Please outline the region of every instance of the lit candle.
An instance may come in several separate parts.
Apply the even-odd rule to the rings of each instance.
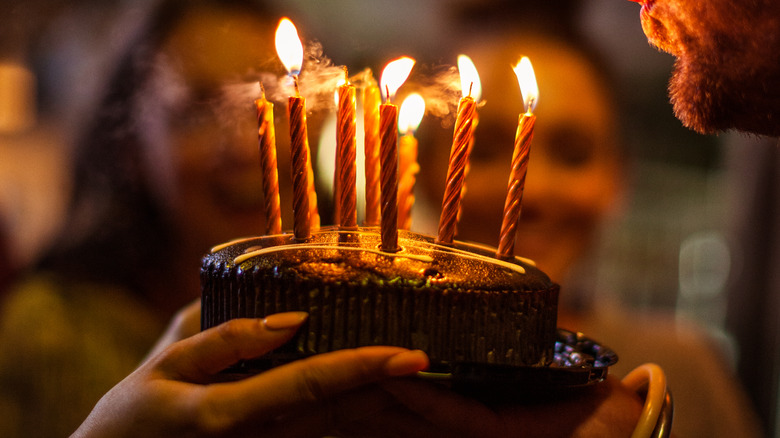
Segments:
[[[507,194],[504,209],[499,242],[496,257],[501,258],[510,258],[514,256],[514,246],[518,221],[520,216],[522,199],[530,149],[536,117],[532,113],[538,102],[539,91],[532,66],[528,57],[523,57],[514,70],[517,76],[523,98],[525,113],[520,115],[517,128]]]
[[[264,89],[261,84],[261,97],[255,101],[257,111],[258,131],[258,138],[260,153],[263,182],[264,205],[266,224],[265,234],[279,234],[282,230],[276,151],[273,109],[274,104],[266,100]]]
[[[379,107],[381,100],[381,93],[371,77],[370,82],[363,90],[364,143],[365,155],[365,218],[364,222],[366,226],[378,226],[380,222],[380,174],[379,151],[380,147],[379,132]]]
[[[339,224],[340,228],[357,229],[356,192],[356,91],[354,86],[349,83],[348,75],[345,67],[345,83],[338,87],[337,136],[338,166],[338,188]]]
[[[414,134],[420,123],[425,111],[425,102],[421,95],[414,93],[406,97],[400,108],[398,127],[402,135],[399,142],[399,160],[398,223],[400,229],[409,230],[411,226],[411,212],[415,198],[413,192],[416,181],[416,175],[419,171],[419,165],[417,161],[418,149],[418,143]]]
[[[310,193],[310,178],[311,166],[307,132],[305,100],[299,93],[297,77],[301,70],[303,58],[303,48],[294,25],[289,19],[284,18],[280,21],[276,34],[276,49],[278,55],[294,82],[295,88],[295,95],[289,97],[288,104],[291,144],[291,160],[293,191],[294,235],[297,240],[304,240],[309,238],[312,224],[310,196],[315,193]]]
[[[478,79],[467,75],[477,72],[475,68],[473,72],[468,70],[460,71],[462,85],[468,83],[468,87],[462,86],[462,98],[459,103],[450,156],[438,232],[436,243],[452,244],[457,224],[457,219],[468,157],[469,145],[473,139],[474,120],[476,116],[476,100],[472,97],[473,85]]]
[[[397,203],[398,177],[397,171],[398,163],[397,143],[398,135],[397,127],[398,117],[398,109],[391,101],[395,93],[407,78],[410,73],[415,61],[407,57],[402,57],[389,63],[383,71],[380,82],[385,91],[385,103],[380,106],[380,134],[381,138],[380,147],[381,223],[381,250],[391,252],[399,251],[398,240],[398,207]]]
[[[478,73],[471,59],[465,55],[459,55],[457,59],[458,69],[461,73],[460,77],[461,81],[461,90],[471,87],[472,91],[471,94],[477,104],[480,103],[482,94],[481,83]],[[464,171],[464,179],[461,191],[461,201],[459,205],[456,221],[456,225],[459,221],[461,216],[463,203],[462,200],[467,192],[467,181],[470,170],[470,160],[467,159]],[[467,157],[470,157],[475,143],[475,137],[473,134],[467,146]],[[479,120],[479,114],[476,110],[472,123],[472,129],[475,133]],[[468,80],[474,81],[469,83]]]
[[[334,224],[340,224],[340,202],[339,191],[340,183],[339,185],[340,153],[340,135],[338,127],[336,133],[337,140],[335,146],[332,192],[332,196],[334,216]],[[347,82],[345,72],[345,78],[340,78],[337,82],[337,88],[334,94],[334,101],[338,112],[339,104],[339,88]]]

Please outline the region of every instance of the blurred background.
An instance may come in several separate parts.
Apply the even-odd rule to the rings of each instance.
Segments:
[[[623,182],[632,187],[622,206],[622,211],[601,228],[586,275],[596,294],[642,312],[672,312],[676,317],[697,320],[719,342],[734,369],[738,370],[766,429],[778,436],[778,388],[780,369],[778,327],[780,248],[777,228],[780,200],[776,142],[734,134],[705,137],[681,127],[667,100],[666,85],[674,59],[649,47],[639,24],[639,9],[635,3],[618,0],[571,1],[551,7],[528,7],[529,20],[537,13],[539,23],[572,28],[598,51],[612,73],[611,85],[619,107],[621,136],[631,156],[629,177]],[[6,0],[0,23],[0,216],[3,250],[3,281],[33,264],[55,231],[62,217],[70,187],[69,152],[82,117],[97,99],[123,41],[123,33],[155,3],[149,0],[109,2],[86,0]],[[327,57],[356,71],[367,66],[377,72],[388,59],[405,53],[431,64],[454,64],[452,42],[475,30],[458,24],[464,15],[499,13],[505,8],[521,11],[525,5],[489,0],[397,0],[392,2],[268,0],[271,11],[292,17],[305,40],[319,40]],[[544,105],[544,89],[539,104]]]

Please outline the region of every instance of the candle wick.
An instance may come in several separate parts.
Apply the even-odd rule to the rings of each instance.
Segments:
[[[534,105],[535,100],[536,99],[532,97],[528,99],[527,111],[525,111],[529,114],[532,114],[532,109]]]
[[[298,80],[298,76],[297,75],[293,75],[294,86],[296,95],[296,97],[300,97],[299,86]]]
[[[468,95],[468,97],[471,97],[473,85],[474,85],[474,82],[473,81],[471,82],[470,83]]]
[[[386,91],[386,103],[391,103],[391,96],[389,91],[389,87],[386,83],[385,85]]]
[[[346,84],[350,84],[349,83],[348,69],[347,66],[343,66],[344,76]]]
[[[265,99],[266,95],[265,94],[264,84],[263,86],[262,82],[258,81],[259,86],[260,88],[261,94],[261,98],[264,99]]]

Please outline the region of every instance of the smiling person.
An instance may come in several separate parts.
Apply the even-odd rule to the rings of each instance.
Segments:
[[[307,316],[299,314],[270,315],[262,320],[240,319],[198,334],[198,304],[185,308],[147,360],[143,359],[164,322],[180,307],[196,298],[199,290],[197,271],[200,258],[211,244],[263,231],[255,126],[231,127],[229,135],[221,129],[212,102],[222,84],[274,57],[272,34],[277,20],[252,2],[163,0],[128,42],[108,82],[108,88],[75,149],[73,200],[60,237],[35,271],[24,279],[4,304],[0,334],[0,429],[5,436],[65,436],[77,429],[76,436],[222,436],[226,435],[321,436],[347,430],[360,436],[366,428],[378,435],[398,435],[393,429],[421,424],[430,437],[455,432],[440,421],[438,413],[429,419],[403,407],[393,392],[400,389],[382,386],[391,378],[412,374],[428,366],[425,354],[389,346],[340,351],[289,364],[241,381],[215,383],[220,370],[240,359],[262,355],[289,339]],[[629,408],[620,432],[632,429],[641,410],[641,399],[613,378],[596,397],[612,410]],[[520,426],[530,415],[491,416],[484,406],[480,411],[499,434],[504,416],[516,417],[513,427]],[[571,421],[583,422],[592,409],[585,405]],[[416,391],[400,390],[400,399],[432,389],[425,386]],[[279,169],[286,168],[284,145],[280,144]],[[255,201],[246,195],[247,187],[257,188]],[[409,422],[394,423],[400,410]],[[479,433],[477,422],[470,433]]]
[[[515,254],[530,258],[555,281],[565,284],[572,268],[591,247],[603,221],[621,208],[619,202],[627,185],[627,153],[618,136],[615,104],[612,100],[606,77],[583,49],[551,33],[540,31],[514,32],[506,30],[497,33],[481,32],[457,48],[472,58],[481,76],[484,106],[479,108],[479,118],[458,228],[458,238],[497,246],[518,115],[524,111],[517,79],[511,67],[523,55],[530,57],[540,89],[539,103],[534,113],[538,118],[531,147],[517,235]],[[447,168],[436,163],[447,163],[449,131],[430,140],[431,145],[421,149],[423,190],[427,199],[440,199]],[[561,299],[568,300],[572,294],[564,292]]]
[[[260,355],[285,341],[303,321],[306,315],[290,314],[270,316],[263,320],[236,320],[214,329],[176,341],[193,331],[184,327],[197,322],[197,309],[187,308],[182,316],[173,326],[172,343],[155,351],[151,357],[103,397],[76,434],[86,436],[167,436],[184,434],[213,436],[232,432],[254,435],[318,436],[337,427],[336,421],[360,425],[364,422],[380,436],[396,436],[407,427],[405,436],[458,436],[516,436],[523,432],[532,436],[606,436],[610,434],[626,436],[637,423],[642,401],[613,377],[594,391],[580,394],[557,403],[494,409],[442,392],[436,387],[411,380],[392,380],[388,378],[415,373],[427,365],[425,354],[389,348],[349,350],[294,363],[238,382],[219,384],[209,384],[218,370],[238,359]],[[160,144],[170,147],[156,152],[185,150],[189,159],[163,161],[171,166],[141,173],[138,180],[122,181],[117,185],[122,193],[135,186],[135,182],[146,181],[141,187],[152,192],[140,205],[144,207],[154,207],[146,218],[165,218],[159,229],[129,236],[121,232],[124,252],[131,248],[137,249],[132,236],[164,238],[176,237],[182,232],[204,227],[202,235],[184,234],[204,239],[206,245],[225,240],[207,225],[199,225],[188,212],[202,209],[217,216],[221,211],[211,211],[208,196],[230,186],[230,177],[215,180],[225,187],[196,189],[188,195],[181,194],[179,199],[190,199],[188,205],[167,204],[173,194],[188,190],[187,183],[196,184],[210,179],[209,172],[219,170],[218,161],[204,163],[200,158],[214,157],[202,149],[212,143],[205,139],[217,131],[205,128],[200,119],[195,123],[196,135],[179,117],[193,115],[198,105],[189,112],[184,100],[173,99],[171,110],[180,109],[172,121],[177,123],[155,125],[156,130],[139,132],[132,129],[134,125],[119,124],[122,129],[98,136],[102,141],[92,147],[111,146],[126,134],[133,142],[113,150],[105,151],[107,155],[129,153],[135,155],[135,161],[119,170],[139,170],[150,160],[156,164],[177,154],[145,156],[140,141],[160,132],[168,134]],[[169,271],[192,274],[183,261],[197,256],[193,253],[152,252],[138,252],[129,265],[122,266],[122,262],[104,257],[107,269],[128,268],[140,262],[151,271],[142,274],[149,282],[148,288],[139,288],[137,294],[127,293],[133,283],[121,284],[122,295],[128,300],[113,303],[118,309],[112,315],[135,312],[144,314],[144,305],[175,293],[171,308],[189,299],[198,288],[189,284],[187,279],[168,282],[163,274]],[[162,60],[175,65],[183,61],[177,40],[205,44],[216,36],[187,31],[186,20],[163,21],[172,30],[180,30],[179,37],[160,31],[149,50],[129,56],[127,61],[157,59],[157,54],[164,54]],[[46,416],[63,408],[59,405],[82,399],[88,404],[95,402],[97,385],[79,380],[65,385],[54,379],[47,379],[43,390],[60,389],[48,401],[54,403],[29,406],[32,428],[34,419],[51,420]],[[89,350],[66,351],[83,343],[86,339],[75,339],[75,343],[61,345],[60,339],[45,338],[48,343],[63,347],[60,352],[75,357],[68,365],[76,367],[61,376],[69,378],[78,375],[88,379],[99,364],[85,367],[75,359],[93,361]],[[102,325],[90,328],[95,332],[113,333],[117,337],[101,338],[97,352],[102,354],[122,346],[126,329],[109,317]],[[16,366],[20,380],[14,387],[18,389],[26,382],[41,378],[41,372],[35,369],[41,362],[34,359],[42,356],[30,355],[27,361]],[[76,287],[62,292],[61,281],[45,286],[56,303],[69,304],[69,297],[84,297]],[[129,224],[136,209],[120,208],[105,222],[92,220],[91,224]],[[121,88],[106,99],[113,109],[133,108],[126,91]],[[160,91],[191,90],[183,96],[209,96],[208,87],[169,87],[182,84],[175,81],[167,87],[151,89]],[[215,10],[204,8],[193,14],[180,14],[181,10],[175,9],[174,17],[186,17],[198,23],[214,15]],[[240,7],[232,18],[242,17],[252,22],[247,28],[260,29],[265,23]],[[51,320],[68,323],[73,314],[56,306],[47,306],[57,312]],[[242,38],[236,43],[237,35],[231,35],[229,44],[218,47],[256,47]],[[60,264],[46,265],[68,267],[57,272],[66,280],[73,264],[61,257]],[[174,182],[170,192],[153,186],[148,181]],[[36,314],[36,306],[13,308],[22,315]],[[191,86],[195,78],[187,74],[198,70],[183,69],[178,72]],[[133,368],[133,354],[120,356],[121,365]],[[218,33],[235,31],[238,27],[221,25],[210,28]],[[113,251],[112,240],[105,238],[96,248]],[[199,246],[198,241],[189,241],[173,247],[178,250]],[[162,113],[148,113],[146,120],[165,122]],[[166,222],[175,218],[186,221],[179,227],[166,228]],[[176,132],[190,135],[192,141],[178,143]],[[103,183],[110,181],[111,172],[103,172],[96,181]],[[47,330],[39,325],[24,328],[45,335]],[[239,223],[229,232],[231,237],[244,232]],[[174,174],[154,172],[171,168],[180,170]],[[68,398],[62,387],[80,395]],[[138,300],[141,304],[131,308],[123,304]],[[92,237],[110,236],[111,228]],[[121,86],[126,77],[118,76],[115,81]],[[98,200],[105,199],[109,193],[99,192]],[[18,330],[10,334],[21,337],[26,332]],[[63,253],[75,260],[76,251]],[[98,118],[96,124],[100,128],[106,120]],[[78,384],[91,384],[88,392]],[[36,434],[34,429],[23,429],[29,435]],[[55,360],[59,358],[43,355],[42,359]],[[101,227],[90,227],[87,231],[94,232]],[[261,228],[259,224],[251,233],[256,234]],[[41,435],[62,435],[62,433],[41,433]],[[194,82],[207,86],[211,81]],[[86,222],[75,220],[72,224],[78,225]],[[203,195],[206,199],[187,198]],[[100,384],[108,383],[115,373]],[[114,118],[108,126],[115,128]],[[242,204],[237,198],[230,203]],[[426,403],[439,399],[442,403]],[[79,205],[95,206],[94,202]],[[95,295],[106,293],[100,289]],[[83,410],[83,402],[77,407]]]
[[[206,6],[186,8],[183,1],[144,3],[159,6],[158,12],[138,20],[139,5],[126,9],[125,21],[114,23],[113,46],[119,53],[107,54],[116,69],[107,74],[106,88],[92,113],[84,114],[82,130],[72,150],[72,195],[60,232],[34,269],[18,281],[2,304],[0,342],[0,429],[8,436],[66,436],[76,428],[103,394],[137,366],[175,311],[197,297],[199,258],[212,243],[263,228],[260,206],[225,199],[221,194],[231,180],[258,178],[250,169],[256,145],[250,124],[244,142],[220,136],[216,118],[209,104],[223,81],[268,58],[273,49],[271,43],[260,44],[273,29],[273,19],[265,19],[263,8],[248,6],[209,10]],[[220,29],[216,23],[232,17],[234,28]],[[242,42],[241,49],[227,50],[229,43]]]
[[[223,85],[243,79],[254,70],[279,68],[272,39],[278,18],[255,1],[162,0],[129,5],[124,20],[111,26],[116,53],[109,56],[114,70],[107,75],[106,88],[94,111],[84,115],[84,129],[73,148],[73,194],[60,234],[40,261],[3,298],[0,320],[0,436],[69,436],[84,420],[101,397],[137,367],[175,312],[198,297],[200,260],[213,244],[264,231],[260,165],[253,94],[246,95],[246,110],[225,130],[219,102]],[[210,386],[204,385],[227,363],[245,355],[261,355],[288,339],[305,319],[305,315],[288,315],[240,321],[189,340],[149,361],[104,399],[80,433],[120,436],[117,425],[96,421],[95,416],[119,410],[138,414],[134,436],[178,436],[183,429],[235,430],[242,418],[235,412],[234,422],[208,423],[208,417],[192,417],[186,406],[196,395],[205,407],[214,402],[224,407],[234,404],[236,397],[257,387],[261,400],[244,405],[254,413],[265,412],[269,416],[256,422],[279,428],[291,421],[290,414],[366,383],[423,369],[428,361],[423,353],[411,352],[411,363],[397,357],[404,349],[388,348],[349,351],[301,363],[240,384]],[[199,304],[184,310],[165,343],[199,332]],[[283,182],[289,165],[283,136],[279,136],[279,170]],[[174,422],[149,425],[147,419],[157,413]],[[290,199],[284,181],[281,185],[283,202]],[[323,414],[318,427],[329,427]],[[167,378],[172,385],[157,385]]]
[[[621,118],[610,87],[610,75],[592,49],[577,39],[553,30],[531,28],[512,22],[502,27],[495,20],[481,26],[480,30],[455,47],[472,57],[482,79],[484,106],[481,106],[458,234],[460,239],[497,244],[517,118],[523,107],[512,65],[523,54],[532,60],[540,90],[538,105],[534,112],[537,116],[514,253],[531,259],[561,285],[557,327],[582,332],[615,350],[621,359],[609,371],[620,378],[645,362],[661,365],[675,399],[674,429],[682,436],[760,436],[749,402],[715,344],[700,326],[675,318],[674,313],[640,311],[621,305],[619,298],[633,291],[610,290],[611,284],[594,284],[591,272],[598,266],[597,242],[621,210],[631,190],[631,157],[617,130]],[[427,170],[420,175],[428,199],[437,199],[446,176],[432,164],[420,166]],[[420,152],[427,163],[445,162],[450,136],[444,135]]]

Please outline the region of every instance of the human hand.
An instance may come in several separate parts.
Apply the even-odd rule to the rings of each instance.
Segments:
[[[388,436],[421,437],[626,437],[631,435],[638,421],[642,407],[642,400],[616,378],[610,376],[605,382],[573,393],[548,400],[490,407],[476,400],[459,395],[451,390],[430,382],[404,378],[384,381],[379,385],[392,395],[403,407],[392,406],[369,420],[355,422],[351,426],[362,433],[368,430],[372,431],[371,436],[382,437]],[[349,435],[351,428],[341,428]]]
[[[280,346],[290,339],[307,317],[303,312],[289,312],[269,316],[264,319],[235,319],[175,343],[151,358],[106,394],[75,433],[74,437],[109,436],[263,436],[323,436],[336,426],[335,421],[351,422],[385,409],[390,400],[388,394],[369,385],[390,377],[409,375],[426,368],[429,362],[424,353],[395,347],[366,347],[323,354],[281,366],[242,380],[226,383],[210,383],[219,372],[240,360],[258,357]]]

